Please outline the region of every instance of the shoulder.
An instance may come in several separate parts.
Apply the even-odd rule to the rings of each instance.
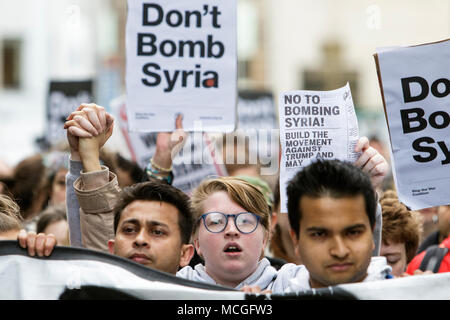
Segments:
[[[182,278],[187,279],[191,279],[195,271],[191,266],[185,266],[176,273],[176,276]]]
[[[310,289],[309,282],[309,273],[304,265],[298,265],[291,263],[287,263],[281,267],[278,271],[277,277],[274,282],[272,288],[272,293],[280,293],[301,291]]]

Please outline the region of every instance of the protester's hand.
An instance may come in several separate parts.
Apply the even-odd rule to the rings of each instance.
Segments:
[[[114,119],[104,108],[95,104],[81,104],[76,110],[69,115],[64,125],[64,129],[68,129],[68,131],[72,136],[80,138],[89,138],[95,136],[97,136],[103,132],[110,130],[112,131],[112,127]]]
[[[182,121],[182,116],[180,113],[175,120],[175,131],[171,133],[169,132],[159,132],[157,136],[155,153],[153,157],[154,162],[161,166],[161,167],[170,168],[172,164],[172,160],[181,149],[186,141],[187,133],[183,130]]]
[[[112,134],[114,118],[106,112],[104,108],[95,104],[82,104],[68,117],[64,127],[66,129],[73,160],[82,160],[84,168],[86,172],[100,170],[100,165],[98,160],[99,156],[99,150],[106,142]],[[74,159],[74,155],[79,159]]]
[[[271,294],[272,292],[272,291],[268,289],[264,290],[260,290],[262,289],[257,285],[253,286],[245,285],[240,289],[240,291],[248,293],[266,294]]]
[[[18,240],[21,247],[28,249],[28,253],[30,256],[34,256],[37,254],[39,257],[48,256],[51,254],[57,242],[56,237],[52,234],[47,234],[41,233],[37,234],[34,232],[28,232],[22,228],[18,235]]]
[[[383,156],[374,148],[369,145],[369,139],[366,137],[361,137],[358,141],[355,147],[355,152],[362,152],[361,156],[358,159],[355,163],[356,166],[360,168],[369,175],[372,183],[373,188],[376,190],[381,187],[383,180],[387,174],[389,169],[389,165]]]
[[[430,270],[423,271],[419,269],[416,269],[414,272],[413,276],[428,275],[433,275],[434,273]]]

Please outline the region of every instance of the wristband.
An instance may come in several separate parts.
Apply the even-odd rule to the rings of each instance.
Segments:
[[[173,173],[171,172],[170,171],[169,176],[161,177],[162,176],[157,176],[147,171],[147,175],[150,177],[154,178],[161,181],[165,181],[167,184],[171,185],[173,181]]]
[[[150,162],[151,166],[158,170],[162,173],[168,173],[172,171],[172,166],[169,168],[165,168],[161,167],[154,162],[152,157],[150,160]]]

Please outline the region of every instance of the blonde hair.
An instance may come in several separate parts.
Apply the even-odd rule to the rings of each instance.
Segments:
[[[194,213],[195,220],[198,220],[204,212],[203,203],[212,194],[216,192],[222,191],[226,192],[233,201],[247,211],[260,216],[260,223],[268,232],[270,229],[270,209],[264,196],[259,189],[246,181],[235,177],[222,177],[203,181],[194,191],[191,198],[191,203]],[[194,229],[194,234],[198,227],[198,222]]]
[[[0,194],[0,233],[7,232],[13,230],[19,230],[23,228],[22,221],[23,220],[20,214],[20,206],[9,197],[5,195]]]
[[[380,200],[380,203],[382,207],[382,214],[383,218],[382,227],[382,235],[383,243],[387,245],[387,241],[391,241],[395,243],[404,243],[408,263],[415,257],[420,240],[420,236],[422,232],[422,217],[416,212],[408,210],[405,205],[399,202],[396,192],[392,190],[386,190]]]

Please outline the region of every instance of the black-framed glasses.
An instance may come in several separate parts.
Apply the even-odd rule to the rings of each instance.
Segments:
[[[214,233],[219,233],[225,230],[228,223],[229,217],[233,217],[234,222],[236,227],[238,231],[244,234],[249,234],[256,230],[261,217],[253,213],[248,212],[244,212],[236,214],[226,214],[219,212],[209,212],[202,215],[198,220],[202,219],[205,227],[209,232]]]

